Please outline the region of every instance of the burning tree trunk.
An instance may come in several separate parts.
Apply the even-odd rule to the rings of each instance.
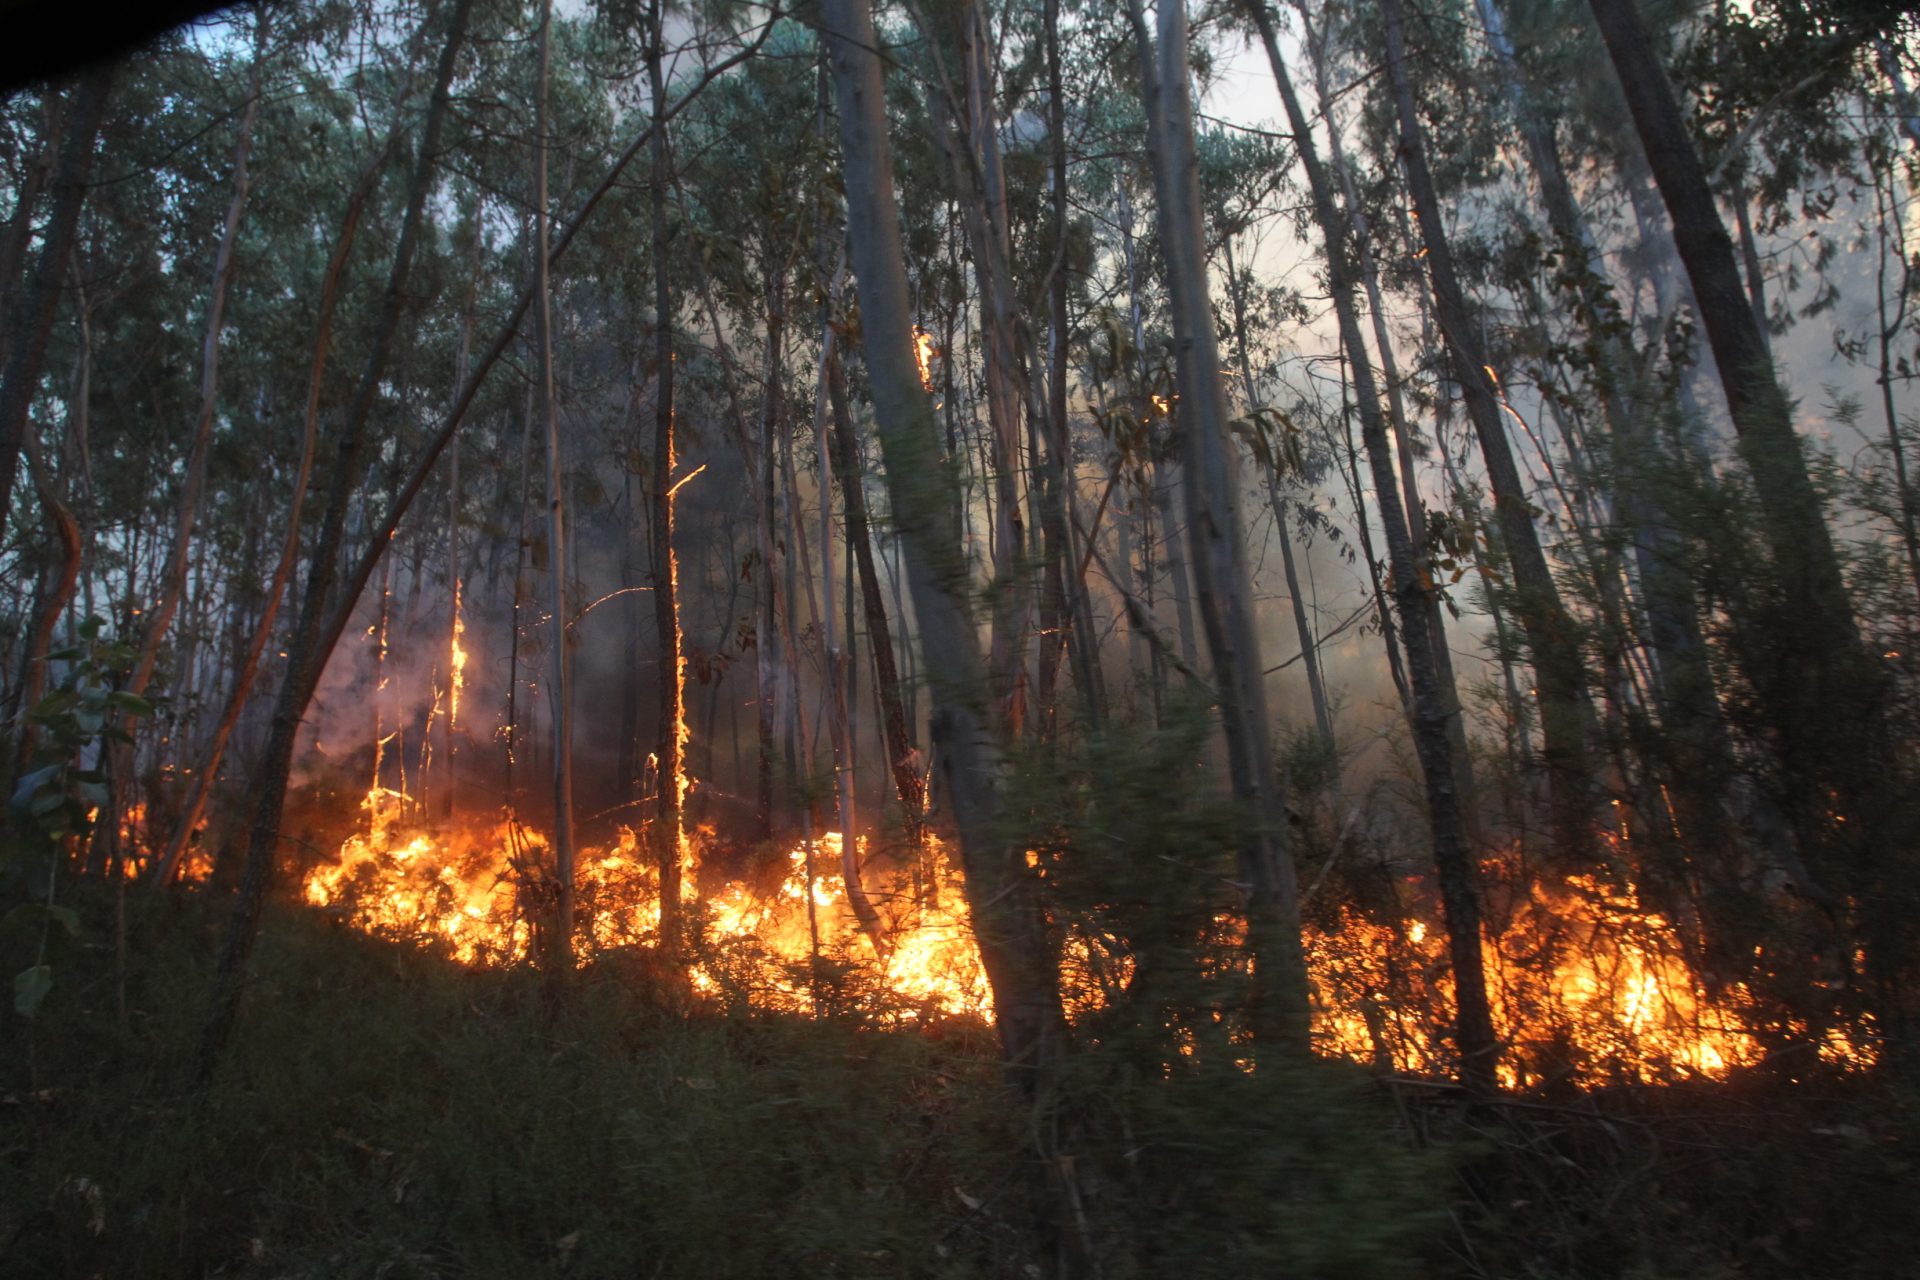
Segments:
[[[1284,810],[1273,762],[1262,665],[1245,565],[1237,459],[1229,440],[1207,277],[1187,60],[1188,29],[1183,2],[1160,4],[1157,59],[1140,0],[1129,0],[1129,12],[1139,56],[1162,244],[1166,262],[1178,364],[1178,413],[1197,604],[1213,663],[1234,796],[1246,807],[1248,824],[1240,852],[1242,878],[1247,885],[1247,943],[1256,973],[1252,1001],[1256,1033],[1292,1054],[1305,1055],[1309,1046],[1309,1005],[1294,871],[1286,843]]]
[[[1577,628],[1562,602],[1534,525],[1531,508],[1501,419],[1505,399],[1476,337],[1474,317],[1455,273],[1439,200],[1427,165],[1424,132],[1417,115],[1407,67],[1399,0],[1383,0],[1388,66],[1398,118],[1400,156],[1419,229],[1435,307],[1494,493],[1496,519],[1512,572],[1514,608],[1526,636],[1536,675],[1553,829],[1562,852],[1578,852],[1592,845],[1593,765],[1588,742],[1591,714]]]
[[[681,954],[681,894],[683,751],[685,740],[684,671],[677,600],[678,580],[674,520],[676,450],[674,408],[673,296],[670,282],[666,204],[669,183],[665,88],[661,64],[664,35],[663,0],[651,0],[645,58],[654,114],[652,141],[651,226],[655,301],[655,422],[653,468],[652,577],[659,656],[659,724],[656,751],[657,808],[652,832],[660,895],[659,949],[673,963]]]
[[[557,975],[572,969],[576,885],[572,753],[573,710],[568,587],[570,518],[566,505],[564,459],[554,396],[552,306],[549,254],[548,167],[549,142],[548,111],[552,0],[543,0],[539,36],[534,169],[536,378],[539,416],[545,433],[550,587],[552,685],[549,696],[553,747],[554,850],[556,887],[554,934],[548,945],[548,959]]]
[[[61,281],[67,271],[91,169],[94,149],[116,69],[108,62],[86,73],[74,89],[65,125],[66,135],[52,179],[53,200],[42,236],[42,247],[24,295],[14,302],[6,336],[4,375],[0,375],[0,519],[9,512],[15,472],[31,406],[37,392],[61,291]]]
[[[1262,0],[1244,0],[1245,8],[1258,26],[1307,177],[1314,214],[1325,242],[1332,295],[1341,337],[1350,357],[1364,442],[1379,502],[1380,519],[1387,541],[1397,610],[1406,639],[1405,655],[1412,695],[1415,748],[1421,764],[1455,982],[1457,1040],[1463,1082],[1477,1094],[1495,1090],[1498,1049],[1486,990],[1476,866],[1465,838],[1446,722],[1451,702],[1441,691],[1429,629],[1428,589],[1418,563],[1397,486],[1393,457],[1354,304],[1355,285],[1344,245],[1345,228],[1278,47],[1272,16]]]

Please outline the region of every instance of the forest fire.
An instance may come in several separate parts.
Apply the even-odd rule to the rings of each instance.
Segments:
[[[1486,867],[1502,904],[1499,931],[1483,944],[1508,1088],[1527,1089],[1559,1081],[1590,1083],[1719,1079],[1762,1060],[1764,1048],[1742,1022],[1748,995],[1740,984],[1710,992],[1687,959],[1685,935],[1666,915],[1645,905],[1633,885],[1611,886],[1595,875],[1573,875],[1553,884],[1524,881],[1497,859]],[[852,910],[839,871],[843,836],[832,830],[796,845],[757,871],[698,888],[692,865],[715,839],[711,829],[686,832],[688,897],[698,926],[689,978],[699,994],[787,1012],[817,1012],[856,1003],[902,1015],[991,1016],[991,995],[968,923],[960,874],[934,836],[940,891],[915,895],[905,871],[865,859],[865,888],[885,918],[885,946],[877,953]],[[441,832],[413,822],[408,796],[376,788],[364,798],[365,825],[342,843],[338,859],[310,871],[304,897],[369,934],[437,946],[466,966],[510,964],[534,955],[541,911],[552,893],[545,837],[507,820]],[[1315,994],[1315,1039],[1323,1051],[1405,1074],[1446,1075],[1452,1053],[1442,1012],[1453,1002],[1444,930],[1415,917],[1386,921],[1345,905],[1303,933]],[[580,958],[654,947],[659,923],[658,877],[642,833],[623,827],[613,844],[580,851]],[[1871,1051],[1831,1036],[1821,1055],[1835,1062],[1868,1065]],[[1098,1007],[1100,993],[1078,992],[1070,1016]]]
[[[788,851],[767,873],[733,880],[695,896],[702,946],[689,975],[696,990],[720,997],[743,996],[758,1007],[795,1011],[815,1010],[826,1001],[826,987],[845,987],[857,973],[904,1010],[928,1014],[987,1016],[992,1002],[968,925],[957,878],[917,902],[905,880],[869,863],[868,894],[887,915],[885,956],[876,955],[849,906],[838,873],[843,837],[830,830]],[[547,840],[511,820],[439,832],[413,822],[409,796],[376,787],[362,800],[366,824],[342,843],[337,861],[314,867],[303,884],[306,902],[341,914],[353,927],[377,936],[438,946],[464,965],[488,965],[518,962],[534,955],[539,915],[551,893]],[[580,850],[580,958],[655,945],[659,923],[658,876],[642,835],[625,826],[611,845]],[[710,828],[682,834],[687,852],[713,841]]]

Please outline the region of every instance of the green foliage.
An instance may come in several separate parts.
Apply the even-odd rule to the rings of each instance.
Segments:
[[[192,898],[176,918],[157,918],[133,941],[145,961],[130,981],[131,1026],[113,1021],[106,958],[90,952],[70,978],[77,996],[45,1010],[37,1063],[12,1039],[0,1046],[1,1231],[8,1275],[518,1277],[543,1275],[705,1277],[1018,1275],[1032,1256],[1009,1122],[989,1045],[964,1034],[948,1041],[872,1033],[831,1021],[663,1009],[643,975],[611,966],[589,970],[556,1008],[533,972],[468,972],[428,954],[370,940],[298,914],[274,918],[255,964],[255,994],[221,1075],[203,1098],[180,1095],[200,1026],[207,956],[226,904]]]
[[[155,708],[145,699],[114,686],[135,662],[136,652],[130,645],[103,637],[104,620],[90,616],[78,626],[75,645],[47,654],[44,662],[66,664],[60,682],[26,713],[26,731],[32,744],[27,768],[15,782],[9,804],[13,840],[0,848],[0,870],[17,876],[33,899],[18,905],[0,923],[0,929],[40,922],[34,962],[14,977],[14,1010],[23,1017],[35,1017],[53,984],[53,970],[46,957],[53,924],[60,924],[68,936],[79,934],[78,919],[71,910],[55,904],[55,876],[65,845],[82,840],[90,832],[96,812],[110,803],[105,754],[117,743],[131,743],[130,735],[115,722],[121,717],[150,716]]]
[[[1396,1132],[1392,1113],[1364,1075],[1344,1063],[1289,1063],[1250,1045],[1242,1018],[1246,975],[1238,938],[1237,846],[1246,816],[1210,785],[1204,769],[1211,727],[1204,706],[1171,706],[1160,729],[1125,724],[1091,740],[1083,751],[1021,762],[1013,809],[1036,859],[1062,940],[1068,997],[1079,1004],[1075,1047],[1057,1105],[1070,1121],[1091,1236],[1116,1276],[1206,1275],[1388,1276],[1417,1274],[1444,1218],[1437,1159],[1413,1151]]]

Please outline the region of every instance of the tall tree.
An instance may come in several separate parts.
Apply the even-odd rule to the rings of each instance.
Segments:
[[[662,66],[665,25],[664,0],[650,0],[644,53],[653,108],[650,200],[655,316],[654,349],[655,380],[652,515],[653,589],[659,661],[659,724],[655,749],[657,804],[652,835],[661,897],[659,943],[662,954],[675,959],[681,952],[682,792],[685,768],[684,657],[681,644],[674,509],[676,481],[674,302],[670,273],[669,231],[666,204],[670,184],[666,94]]]
[[[1057,1074],[1065,1048],[1066,1028],[1035,883],[1020,846],[999,826],[1001,750],[994,736],[986,664],[977,639],[966,560],[950,537],[958,501],[951,472],[942,464],[931,402],[920,378],[885,108],[879,43],[866,0],[824,0],[823,23],[835,88],[847,202],[848,239],[862,317],[862,337],[894,521],[903,542],[905,564],[933,699],[931,726],[935,759],[957,828],[974,928],[994,995],[997,1025],[1009,1074],[1028,1099],[1041,1099]]]
[[[95,146],[116,73],[112,63],[104,63],[85,72],[73,89],[64,124],[65,136],[50,182],[53,198],[41,239],[41,248],[25,292],[12,307],[6,334],[4,373],[0,373],[0,519],[11,511],[12,489],[24,432],[39,384],[61,293],[61,283],[67,274],[93,162]]]
[[[1248,946],[1258,977],[1253,999],[1256,1030],[1292,1054],[1308,1050],[1309,1009],[1297,890],[1272,748],[1261,658],[1246,564],[1237,451],[1231,443],[1207,275],[1188,68],[1188,28],[1183,0],[1159,6],[1157,55],[1140,0],[1129,0],[1147,116],[1162,251],[1166,256],[1177,364],[1176,403],[1196,600],[1212,661],[1234,797],[1245,807],[1248,820],[1239,855],[1247,892]]]
[[[1444,694],[1433,656],[1434,644],[1428,628],[1430,580],[1418,560],[1397,487],[1393,455],[1357,315],[1356,284],[1345,241],[1346,226],[1281,54],[1273,14],[1262,0],[1241,0],[1259,31],[1307,179],[1313,211],[1327,254],[1329,284],[1342,341],[1350,360],[1362,435],[1378,499],[1379,519],[1387,542],[1396,610],[1406,639],[1405,661],[1412,694],[1414,742],[1421,769],[1455,982],[1455,1031],[1463,1081],[1474,1093],[1491,1093],[1496,1086],[1499,1043],[1493,1028],[1484,967],[1478,868],[1466,840],[1447,720],[1458,701]]]
[[[1427,162],[1425,133],[1415,106],[1399,0],[1381,0],[1386,27],[1386,58],[1399,128],[1399,153],[1413,205],[1436,311],[1494,494],[1496,520],[1513,579],[1514,610],[1526,635],[1535,672],[1554,835],[1561,851],[1575,854],[1591,846],[1595,805],[1589,732],[1592,719],[1578,629],[1562,601],[1535,527],[1532,508],[1507,438],[1503,410],[1506,400],[1476,333],[1475,319],[1457,275],[1440,203]]]
[[[327,504],[311,553],[302,610],[288,644],[288,661],[276,699],[271,729],[260,772],[260,793],[238,894],[216,968],[214,1002],[202,1038],[195,1071],[196,1081],[203,1086],[211,1080],[238,1009],[242,971],[257,938],[260,916],[278,856],[279,829],[299,726],[324,656],[322,637],[345,534],[348,508],[361,479],[360,454],[397,333],[451,97],[451,85],[465,37],[473,0],[452,0],[432,91],[422,128],[394,253],[362,378],[335,439],[335,453]]]

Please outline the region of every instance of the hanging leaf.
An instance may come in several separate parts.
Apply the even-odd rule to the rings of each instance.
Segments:
[[[52,986],[52,970],[50,965],[38,964],[20,972],[14,979],[14,1008],[23,1017],[34,1017]]]

